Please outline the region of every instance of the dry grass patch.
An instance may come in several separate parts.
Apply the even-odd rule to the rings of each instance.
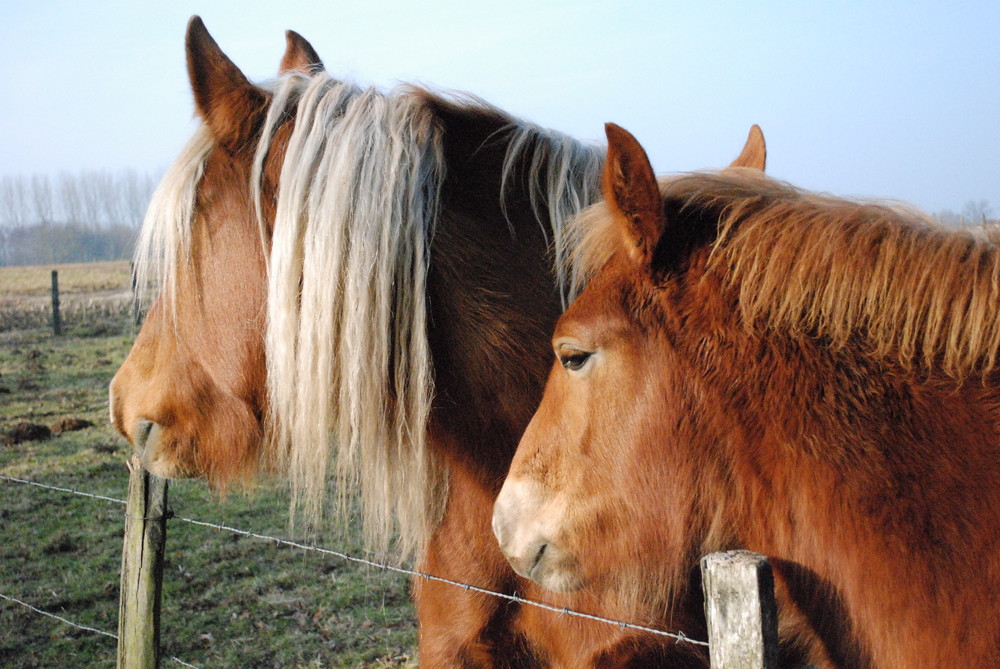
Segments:
[[[129,291],[131,285],[130,264],[127,260],[84,263],[0,267],[0,298],[43,297],[51,294],[51,270],[58,270],[60,294],[123,292]]]

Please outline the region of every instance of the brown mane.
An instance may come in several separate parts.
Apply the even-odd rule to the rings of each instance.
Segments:
[[[712,239],[708,270],[723,274],[727,283],[737,291],[741,316],[749,327],[782,329],[796,334],[826,337],[839,346],[860,335],[878,356],[890,356],[908,369],[940,369],[956,379],[994,371],[1000,346],[1000,262],[995,231],[948,231],[916,210],[894,203],[864,202],[807,192],[750,169],[687,174],[659,181],[667,217],[671,212],[713,228],[703,233]],[[575,220],[571,236],[574,246],[575,281],[578,286],[605,264],[620,243],[618,231],[603,202],[586,209]]]

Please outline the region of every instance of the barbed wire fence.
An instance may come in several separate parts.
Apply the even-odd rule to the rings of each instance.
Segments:
[[[727,665],[715,663],[716,646],[732,647],[733,641],[740,642],[744,640],[729,639],[723,644],[716,642],[717,635],[732,636],[731,632],[720,628],[721,619],[717,621],[713,631],[713,620],[709,619],[709,632],[714,644],[688,637],[681,631],[673,632],[553,606],[521,597],[516,594],[498,592],[423,572],[352,555],[340,551],[220,524],[177,515],[168,510],[166,516],[170,520],[230,533],[271,543],[277,546],[284,546],[317,553],[372,568],[445,584],[464,590],[498,598],[525,606],[535,607],[559,614],[615,626],[623,631],[631,630],[668,638],[675,642],[710,648],[713,658],[713,667]],[[744,556],[731,556],[727,554],[714,554],[703,559],[702,570],[719,568],[728,569],[735,564],[743,572],[737,578],[745,581],[735,586],[743,592],[748,592],[755,597],[757,582],[761,577],[759,560],[748,566],[738,561]],[[126,500],[4,475],[0,475],[0,481],[64,493],[127,506]],[[0,599],[26,608],[40,615],[52,618],[77,629],[119,640],[119,635],[75,622],[16,598],[0,593]],[[776,647],[776,632],[764,629],[763,636],[772,635],[772,639],[764,639],[762,647],[773,655]],[[773,581],[761,590],[771,598],[770,606],[773,610]],[[173,656],[164,656],[170,661],[185,667],[197,667]],[[754,599],[753,606],[757,614],[768,606]],[[766,565],[764,580],[770,579],[770,567]],[[734,587],[732,582],[724,585],[730,590]],[[772,666],[768,661],[759,666],[766,667]],[[712,593],[706,591],[706,596],[710,601]]]

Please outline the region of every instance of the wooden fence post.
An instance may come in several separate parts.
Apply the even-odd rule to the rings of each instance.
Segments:
[[[151,475],[142,468],[136,457],[129,463],[130,476],[123,547],[118,632],[117,669],[152,669],[158,667],[160,658],[159,633],[163,560],[166,533],[167,505],[167,480]]]
[[[59,305],[58,270],[51,270],[52,314],[52,324],[54,335],[61,336],[61,321]]]
[[[702,558],[701,565],[709,643],[710,665],[712,669],[777,669],[777,621],[773,575],[770,564],[765,557],[748,551],[731,551],[723,553],[713,553]]]

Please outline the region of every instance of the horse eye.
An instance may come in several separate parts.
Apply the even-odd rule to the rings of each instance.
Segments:
[[[577,371],[583,368],[592,355],[590,352],[577,351],[572,354],[559,356],[560,362],[564,368],[570,371]]]

